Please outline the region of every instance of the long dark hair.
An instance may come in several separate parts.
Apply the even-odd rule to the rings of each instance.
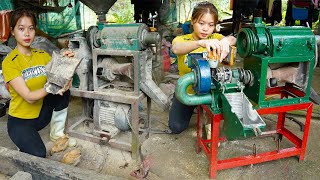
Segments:
[[[36,28],[36,24],[37,22],[36,17],[32,10],[31,9],[23,8],[19,8],[15,10],[14,10],[11,16],[10,22],[10,26],[12,30],[13,30],[16,25],[17,21],[22,17],[24,16],[29,17],[30,17],[33,22],[33,24]]]

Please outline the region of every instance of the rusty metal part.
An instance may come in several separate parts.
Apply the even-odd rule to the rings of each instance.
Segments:
[[[98,67],[96,75],[100,78],[104,79],[105,80],[112,81],[116,79],[117,75],[124,75],[130,78],[131,79],[133,79],[133,64],[131,63],[119,63],[115,58],[107,57],[108,58],[104,58],[98,65]]]
[[[90,84],[90,79],[92,79],[92,54],[88,46],[85,38],[83,37],[74,37],[69,40],[69,48],[72,49],[75,54],[76,59],[77,58],[82,60],[76,70],[76,74],[78,75],[80,81],[79,83],[79,87],[77,87],[81,90],[92,90],[92,87],[89,85],[93,83],[91,82]]]
[[[254,142],[253,147],[253,156],[256,156],[257,154],[256,148],[256,144]]]

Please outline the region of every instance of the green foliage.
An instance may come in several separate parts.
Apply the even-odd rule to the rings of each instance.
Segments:
[[[127,23],[134,22],[133,13],[134,15],[134,8],[130,0],[118,0],[112,7],[109,11],[107,15],[107,21],[111,22],[120,23]]]
[[[231,18],[232,16],[232,10],[230,10],[230,0],[222,0],[218,1],[214,0],[211,0],[211,1],[215,6],[218,10],[219,18],[220,20],[227,19]]]
[[[179,9],[178,11],[179,21],[183,22],[187,20],[190,20],[192,11],[193,8],[196,3],[204,1],[205,0],[177,0],[176,2]],[[232,10],[230,10],[230,0],[207,0],[208,2],[212,2],[216,7],[218,9],[219,17],[220,20],[232,18]],[[285,12],[287,7],[287,1],[289,0],[282,0],[282,11]]]
[[[183,22],[189,20],[190,20],[192,13],[193,7],[198,3],[203,1],[205,0],[178,0],[180,1],[176,1],[178,9],[178,11],[179,21]],[[213,3],[216,7],[218,10],[219,18],[220,20],[225,19],[231,18],[232,14],[232,12],[230,9],[230,0],[206,0],[209,2]]]

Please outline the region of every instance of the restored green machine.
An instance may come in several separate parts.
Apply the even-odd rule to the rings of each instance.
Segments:
[[[256,110],[261,108],[295,104],[305,102],[309,102],[310,92],[310,88],[315,60],[316,40],[310,28],[304,27],[267,27],[262,23],[261,18],[255,18],[254,23],[242,28],[237,37],[237,52],[243,59],[243,67],[236,67],[232,68],[225,66],[211,69],[204,54],[192,54],[188,56],[188,66],[192,68],[192,72],[181,77],[178,82],[176,88],[176,97],[183,103],[189,105],[209,105],[213,114],[218,114],[222,113],[224,117],[224,132],[228,140],[237,139],[241,139],[253,136],[257,136],[261,134],[266,125]],[[274,96],[268,97],[266,91],[271,87],[276,90],[285,87],[284,89],[291,96]],[[191,84],[195,92],[194,95],[186,94],[186,88]],[[296,94],[299,90],[301,93]]]
[[[238,35],[237,44],[237,49],[240,56],[244,58],[244,64],[243,68],[251,71],[255,79],[253,85],[245,88],[244,92],[250,99],[260,107],[266,107],[305,102],[309,102],[311,83],[315,60],[316,39],[310,28],[304,27],[265,27],[265,25],[261,23],[261,18],[255,18],[255,23],[247,27],[242,29]],[[282,73],[287,73],[287,76],[293,76],[291,83],[300,88],[305,92],[305,96],[288,99],[274,100],[266,100],[265,94],[268,82],[277,81],[280,78],[276,77],[271,79],[267,77],[268,71],[272,73],[277,69],[282,71]],[[292,67],[290,72],[286,72],[284,68],[289,66]]]

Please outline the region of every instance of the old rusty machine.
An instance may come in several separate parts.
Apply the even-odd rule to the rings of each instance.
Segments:
[[[237,51],[243,59],[243,67],[230,67],[226,66],[214,68],[210,67],[205,57],[201,54],[192,54],[188,56],[188,65],[193,71],[181,77],[177,83],[176,92],[177,98],[186,105],[198,105],[197,124],[197,153],[202,149],[209,159],[209,178],[215,178],[218,170],[253,164],[294,156],[299,156],[299,160],[304,160],[313,105],[309,100],[311,82],[315,61],[316,40],[310,28],[302,27],[267,27],[261,23],[261,18],[256,17],[253,22],[239,32],[237,39]],[[253,145],[252,154],[225,159],[218,159],[218,142],[271,136],[277,137],[274,149],[270,151],[257,153],[257,147]],[[307,110],[302,135],[298,135],[288,129],[285,125],[286,113],[295,110]],[[293,82],[281,82],[276,78],[269,78],[268,71],[290,66],[295,67],[299,73]],[[266,131],[266,124],[261,116],[267,114],[278,114],[277,124],[274,130]],[[205,129],[203,128],[206,120],[211,124],[211,134],[208,138],[204,135]],[[284,148],[280,144],[283,137],[287,139],[295,146]],[[191,84],[196,94],[192,95],[186,93],[186,88]],[[223,123],[223,127],[221,133],[219,125]]]
[[[133,158],[137,158],[141,140],[148,135],[148,128],[150,128],[150,115],[151,99],[163,109],[168,108],[168,98],[156,84],[152,79],[152,65],[153,53],[151,48],[156,44],[160,42],[160,35],[156,32],[149,32],[147,26],[141,23],[131,24],[108,24],[99,22],[97,26],[89,27],[87,38],[81,37],[75,37],[70,40],[70,48],[73,49],[78,57],[83,59],[76,72],[80,82],[77,87],[71,89],[71,95],[83,98],[83,116],[74,124],[69,128],[68,133],[72,136],[98,143],[103,143],[132,152]],[[139,112],[139,108],[146,97],[147,99],[147,118],[142,118]],[[84,131],[80,129],[85,125],[90,126],[91,130]],[[85,42],[89,41],[89,46]]]

